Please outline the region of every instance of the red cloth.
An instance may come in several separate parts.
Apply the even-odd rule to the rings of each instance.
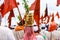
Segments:
[[[60,3],[60,0],[57,0],[57,7]]]
[[[47,23],[49,23],[50,17],[51,16],[47,16],[48,18]]]
[[[55,22],[51,22],[49,26],[48,31],[51,32],[57,29],[57,24]]]
[[[36,3],[34,13],[34,18],[38,26],[39,26],[40,22],[39,24],[40,16],[40,0],[36,0]]]
[[[42,24],[43,22],[43,14],[40,19],[41,21]]]
[[[37,38],[36,38],[32,27],[25,27],[25,32],[23,40],[37,40]]]
[[[10,14],[8,18],[9,26],[10,29],[11,22],[11,18],[15,16],[14,15],[13,10],[10,10]]]
[[[30,10],[34,10],[34,18],[38,26],[39,25],[39,21],[38,20],[40,19],[40,0],[35,0],[35,2],[31,5]],[[34,9],[35,9],[35,10]]]
[[[59,19],[59,13],[57,11],[56,15]]]
[[[34,10],[34,18],[38,26],[40,23],[39,24],[40,16],[40,0],[35,0],[35,2],[31,5],[30,10]]]
[[[3,18],[5,14],[9,11],[16,7],[17,7],[16,0],[4,0],[4,6],[2,12],[2,16]]]
[[[52,22],[54,21],[54,13],[51,15],[52,17],[51,23]]]
[[[47,5],[46,6],[44,18],[47,16],[48,16],[48,12]]]
[[[36,0],[35,1],[33,4],[31,4],[30,10],[34,10],[35,8]]]

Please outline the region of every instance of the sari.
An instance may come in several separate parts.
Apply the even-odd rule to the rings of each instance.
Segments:
[[[34,33],[32,26],[28,26],[30,27],[25,27],[25,31],[24,29],[25,32],[23,40],[37,40],[37,39]]]

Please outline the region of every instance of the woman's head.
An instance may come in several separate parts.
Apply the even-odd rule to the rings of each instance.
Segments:
[[[24,25],[26,23],[24,22],[26,21],[22,20],[17,24],[20,26]]]
[[[55,22],[51,22],[49,26],[48,31],[51,31],[49,32],[56,30],[57,28],[57,24]]]

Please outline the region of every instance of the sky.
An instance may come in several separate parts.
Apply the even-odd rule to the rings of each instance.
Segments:
[[[57,13],[57,10],[60,13],[60,5],[58,7],[56,5],[57,4],[57,0],[40,0],[40,16],[45,14],[43,14],[45,10],[46,7],[46,4],[47,4],[47,8],[48,8],[48,15],[52,14],[53,12],[55,14]],[[22,3],[23,3],[23,0],[16,0],[17,2],[19,2],[19,5],[18,5],[19,10],[23,19],[24,16],[25,15],[25,10],[24,7]],[[15,8],[13,10],[15,15],[15,18],[14,17],[12,18],[12,25],[15,25],[19,20],[17,19],[17,16],[19,15],[18,9],[17,8]],[[5,25],[6,24],[7,26],[8,20],[7,19],[9,15],[9,12],[6,14],[5,17],[2,19],[2,24],[4,24]],[[30,8],[31,5],[35,0],[28,0],[28,4]],[[2,4],[4,0],[0,0],[0,7]],[[59,14],[60,15],[60,14]],[[15,21],[14,21],[15,20]]]

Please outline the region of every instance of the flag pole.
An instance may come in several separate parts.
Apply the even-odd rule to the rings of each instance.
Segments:
[[[19,13],[20,19],[22,19],[18,6],[17,7]]]
[[[16,6],[18,10],[20,18],[21,21],[22,18],[18,7],[19,3],[17,3]]]

